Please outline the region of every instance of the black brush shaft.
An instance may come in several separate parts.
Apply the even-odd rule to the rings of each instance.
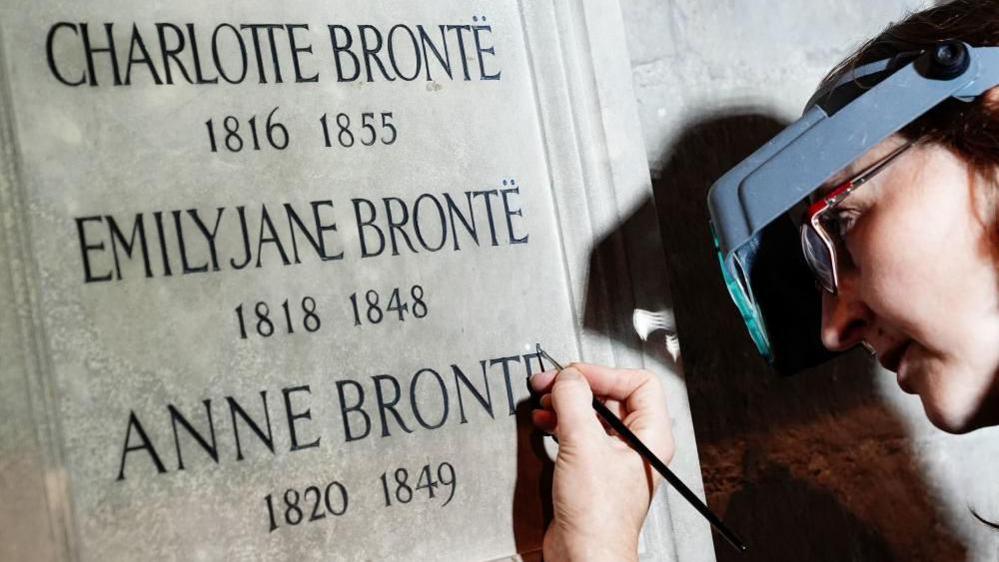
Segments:
[[[623,439],[661,474],[666,481],[713,525],[731,545],[740,551],[745,552],[748,548],[735,533],[728,528],[650,449],[614,414],[604,404],[594,397],[592,404],[594,409]]]

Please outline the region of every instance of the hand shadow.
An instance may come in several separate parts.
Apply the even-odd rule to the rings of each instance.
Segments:
[[[518,554],[526,561],[541,560],[541,549],[544,533],[553,516],[552,493],[552,484],[554,465],[545,449],[544,441],[547,437],[535,428],[531,420],[531,411],[534,407],[533,398],[528,398],[517,403],[515,418],[517,422],[517,478],[513,496],[514,536]]]

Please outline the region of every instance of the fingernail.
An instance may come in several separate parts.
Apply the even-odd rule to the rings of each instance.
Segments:
[[[563,378],[572,379],[582,379],[582,374],[578,370],[573,367],[568,367],[559,372],[559,376]]]
[[[549,374],[554,373],[554,370],[547,370],[549,371],[536,372],[531,374],[529,378],[529,380],[533,380],[537,377],[541,375]]]
[[[546,376],[554,377],[556,373],[554,370],[550,370],[531,374],[527,380],[529,388],[530,387],[535,384],[536,384],[539,377]]]

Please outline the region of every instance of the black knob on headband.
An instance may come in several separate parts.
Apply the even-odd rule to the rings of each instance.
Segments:
[[[950,41],[938,44],[930,49],[929,63],[925,73],[926,77],[941,80],[950,80],[963,74],[968,68],[970,64],[970,57],[965,44],[957,41]]]

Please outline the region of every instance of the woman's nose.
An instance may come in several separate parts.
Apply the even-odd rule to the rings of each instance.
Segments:
[[[831,351],[844,351],[853,347],[862,341],[873,317],[872,311],[859,299],[854,284],[848,280],[842,279],[836,295],[823,291],[821,337],[824,346]]]

